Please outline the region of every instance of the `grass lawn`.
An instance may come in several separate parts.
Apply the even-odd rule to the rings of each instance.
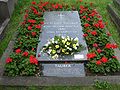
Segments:
[[[82,86],[55,86],[41,87],[33,87],[35,86],[27,87],[18,87],[6,86],[8,87],[2,86],[1,85],[0,90],[120,90],[120,85],[112,85],[112,87],[108,89],[98,89],[92,86],[86,86],[88,87]]]

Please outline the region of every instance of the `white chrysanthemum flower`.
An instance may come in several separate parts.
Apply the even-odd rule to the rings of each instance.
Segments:
[[[66,48],[69,50],[69,47]]]
[[[52,42],[53,43],[55,43],[53,39]]]
[[[71,37],[67,36],[67,40],[70,40],[70,38]]]
[[[79,46],[79,43],[76,43],[76,46]]]
[[[65,51],[65,49],[62,49],[63,54]]]
[[[57,50],[57,53],[60,53],[60,50]]]
[[[64,45],[66,41],[64,40],[62,40],[62,42]]]
[[[72,47],[76,50],[78,48],[76,47]]]
[[[48,46],[50,44],[46,43],[45,46]]]
[[[68,52],[64,53],[68,55],[70,53]]]
[[[65,37],[63,36],[60,37],[63,39],[65,39]]]
[[[54,38],[52,38],[51,41],[54,41]]]
[[[73,48],[76,49],[77,49],[76,44],[73,44]]]
[[[50,50],[52,47],[49,47]]]
[[[55,41],[56,45],[58,42],[59,41]]]
[[[72,51],[72,48],[69,48],[70,51]]]
[[[50,54],[52,50],[50,48],[47,53]]]
[[[67,47],[67,45],[64,46]]]
[[[73,38],[70,39],[73,40]]]
[[[73,47],[76,47],[76,44],[73,44]]]
[[[70,43],[68,42],[65,44],[70,45]]]
[[[57,50],[60,46],[59,45],[55,45],[55,47]]]
[[[54,59],[57,59],[58,57],[58,55],[56,53],[55,55],[51,57]]]
[[[50,44],[50,41],[48,41],[47,44]]]
[[[52,54],[55,54],[56,52],[56,50],[52,50]]]
[[[79,39],[77,37],[73,40],[78,41]]]
[[[67,41],[66,37],[65,40],[64,38],[65,42]]]

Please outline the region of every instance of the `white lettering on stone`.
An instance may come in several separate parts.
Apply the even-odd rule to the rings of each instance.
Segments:
[[[71,65],[69,64],[55,64],[55,67],[63,68],[66,67],[71,67]]]

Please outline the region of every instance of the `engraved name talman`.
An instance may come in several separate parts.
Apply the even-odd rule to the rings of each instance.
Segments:
[[[59,68],[67,67],[71,67],[71,65],[69,64],[55,64],[55,67],[61,67]]]

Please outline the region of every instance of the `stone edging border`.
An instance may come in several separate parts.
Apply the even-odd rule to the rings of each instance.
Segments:
[[[112,84],[120,84],[120,76],[95,76],[79,77],[8,77],[2,76],[4,77],[0,77],[0,85],[11,86],[81,86],[85,85],[83,86],[93,85],[93,84],[95,80],[106,81],[110,82]]]
[[[120,18],[120,16],[119,18],[117,12],[115,12],[110,4],[107,6],[107,9],[109,13],[109,15],[112,20],[117,27],[117,29],[120,35],[120,25],[119,27],[120,20],[119,22]]]

